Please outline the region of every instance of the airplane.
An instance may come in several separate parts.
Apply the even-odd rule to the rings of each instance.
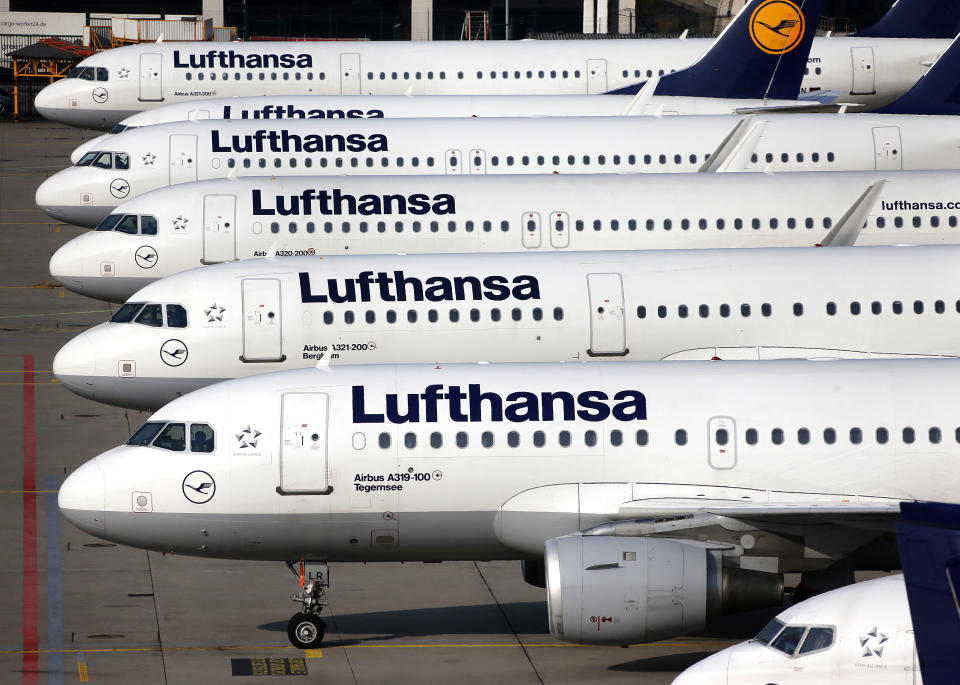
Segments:
[[[203,121],[175,122],[130,130],[111,136],[110,149],[88,151],[74,166],[50,176],[36,191],[36,204],[55,219],[94,228],[123,200],[160,187],[199,180],[269,173],[284,175],[394,175],[696,172],[700,171],[769,171],[940,169],[960,168],[960,147],[942,144],[955,134],[956,118],[949,116],[851,114],[835,115],[802,114],[762,116],[752,114],[673,117],[604,117],[377,119]],[[944,107],[956,85],[955,67],[960,66],[960,41],[956,41],[905,97],[925,99],[931,107]]]
[[[960,379],[960,359],[836,361],[551,363],[360,366],[299,369],[230,380],[178,398],[151,416],[125,444],[99,455],[69,474],[58,492],[61,514],[86,533],[121,545],[191,556],[289,562],[294,571],[302,560],[302,608],[288,623],[288,636],[297,648],[321,645],[329,561],[523,560],[525,579],[546,588],[550,631],[559,640],[577,643],[627,645],[697,632],[708,615],[783,602],[783,573],[837,574],[838,586],[851,582],[853,570],[893,570],[899,563],[893,534],[901,500],[956,501],[958,421],[954,394]]]
[[[407,253],[522,252],[751,247],[810,247],[821,243],[870,245],[960,243],[960,208],[955,189],[960,183],[960,171],[872,172],[810,172],[802,174],[690,174],[679,184],[675,175],[562,175],[462,177],[249,177],[195,182],[157,189],[121,203],[98,227],[67,242],[51,256],[49,270],[54,279],[70,290],[99,299],[121,303],[150,282],[200,265],[269,256]],[[832,232],[850,236],[838,243]],[[677,203],[678,188],[685,200]]]
[[[164,105],[233,96],[324,95],[497,95],[598,94],[628,89],[632,95],[650,78],[663,77],[695,63],[714,43],[713,39],[641,40],[604,41],[446,41],[323,43],[268,42],[219,44],[152,43],[115,48],[84,59],[64,78],[44,88],[35,99],[35,107],[45,118],[75,126],[108,130],[132,114]],[[814,39],[801,90],[817,99],[830,97],[872,108],[890,102],[910,88],[951,41],[930,39],[831,37]],[[784,49],[784,36],[767,27],[786,10],[794,18],[815,0],[796,3],[782,0],[754,0],[757,11],[741,17],[751,20],[750,42],[771,54]],[[720,97],[763,97],[752,90],[745,96],[729,90],[715,73],[736,68],[745,52],[739,45],[733,59],[724,59],[697,80],[709,90],[677,93],[667,78],[656,89],[662,95],[689,94]],[[796,99],[795,89],[768,93],[775,99]]]
[[[960,541],[960,506],[935,502],[901,502],[902,520],[896,524],[899,550],[905,573],[867,581],[836,589],[794,605],[777,616],[751,640],[723,650],[693,665],[673,680],[673,685],[750,685],[757,682],[790,685],[797,683],[866,683],[878,685],[948,685],[955,682],[959,665],[955,647],[960,636],[960,616],[956,602],[957,582],[955,552]]]
[[[106,322],[80,333],[60,349],[52,365],[58,382],[79,395],[107,404],[137,409],[155,409],[178,396],[220,380],[264,372],[326,364],[382,364],[416,362],[846,358],[885,356],[959,356],[960,284],[960,246],[921,246],[670,251],[289,257],[231,262],[183,272],[145,286]]]
[[[960,31],[960,5],[953,0],[896,0],[889,10],[876,22],[867,28],[852,35],[855,37],[866,38],[954,38]]]
[[[836,111],[836,106],[827,106],[815,100],[796,100],[808,62],[809,50],[822,6],[822,0],[808,0],[796,14],[798,21],[780,49],[769,51],[757,45],[744,50],[751,42],[746,24],[763,0],[752,0],[694,65],[675,73],[650,75],[643,94],[598,98],[587,95],[445,95],[423,96],[399,95],[275,95],[237,96],[173,103],[138,112],[117,123],[108,133],[78,146],[70,158],[76,164],[86,152],[108,146],[111,134],[147,125],[197,119],[289,119],[449,117],[586,116],[709,114],[754,111]],[[654,95],[662,82],[665,89],[673,79],[683,79],[678,95]],[[692,81],[686,71],[707,75]],[[700,93],[711,93],[710,97],[696,97]],[[764,18],[757,12],[756,22]]]

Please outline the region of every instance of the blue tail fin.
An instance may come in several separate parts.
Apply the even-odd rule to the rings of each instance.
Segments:
[[[960,672],[960,608],[957,603],[960,598],[960,505],[919,502],[901,502],[902,521],[897,524],[897,536],[923,682],[927,685],[955,683]]]
[[[893,114],[946,114],[951,115],[960,114],[960,36],[948,48],[924,76],[906,93],[897,100],[874,111],[878,113]]]
[[[898,0],[875,24],[854,35],[858,37],[891,38],[952,38],[960,32],[960,4],[955,0]]]
[[[797,99],[807,63],[809,52],[822,9],[823,0],[751,0],[721,34],[699,61],[689,67],[661,77],[654,95],[757,99]],[[610,92],[629,95],[638,92],[643,83]]]

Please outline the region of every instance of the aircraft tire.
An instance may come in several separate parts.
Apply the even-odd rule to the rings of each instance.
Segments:
[[[323,639],[325,631],[325,624],[315,615],[303,613],[297,613],[290,620],[288,624],[288,637],[292,645],[299,649],[313,649],[319,647]]]

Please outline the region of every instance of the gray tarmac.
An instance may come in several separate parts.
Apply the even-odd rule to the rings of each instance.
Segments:
[[[95,134],[45,122],[0,120],[0,459],[0,674],[3,684],[118,683],[244,683],[242,673],[253,673],[255,681],[289,671],[303,680],[330,683],[558,683],[591,682],[669,683],[677,673],[708,654],[755,633],[775,611],[726,618],[711,624],[705,635],[625,648],[572,646],[557,641],[547,631],[544,591],[523,583],[518,562],[370,564],[332,564],[327,637],[321,649],[303,654],[288,645],[285,625],[297,607],[291,600],[297,581],[282,564],[216,561],[172,556],[119,547],[87,536],[59,517],[55,492],[67,474],[91,457],[124,441],[147,416],[92,403],[59,386],[51,374],[53,355],[71,336],[108,318],[110,306],[69,292],[51,282],[46,266],[52,252],[84,229],[54,223],[33,205],[34,190],[45,177],[68,165],[71,149]]]

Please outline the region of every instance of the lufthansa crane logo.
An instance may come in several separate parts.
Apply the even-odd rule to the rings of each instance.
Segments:
[[[138,266],[144,269],[152,268],[157,262],[158,255],[155,249],[150,246],[142,246],[135,252],[135,261]]]
[[[185,497],[191,502],[197,504],[204,504],[212,499],[216,490],[215,482],[212,476],[207,472],[200,470],[195,470],[187,475],[184,479],[182,485],[182,490]]]
[[[120,199],[124,198],[130,193],[130,186],[128,182],[122,178],[117,178],[111,181],[109,188],[111,193],[115,198]]]
[[[177,367],[181,365],[187,360],[188,352],[186,345],[178,339],[170,339],[163,343],[160,349],[160,356],[162,361],[169,366]]]
[[[92,92],[92,98],[96,103],[101,104],[107,101],[109,96],[108,92],[105,88],[101,87],[96,87]]]
[[[786,54],[796,48],[802,40],[805,30],[805,18],[799,7],[790,0],[767,0],[759,5],[750,18],[749,29],[751,38],[755,45],[766,53],[776,55]]]

